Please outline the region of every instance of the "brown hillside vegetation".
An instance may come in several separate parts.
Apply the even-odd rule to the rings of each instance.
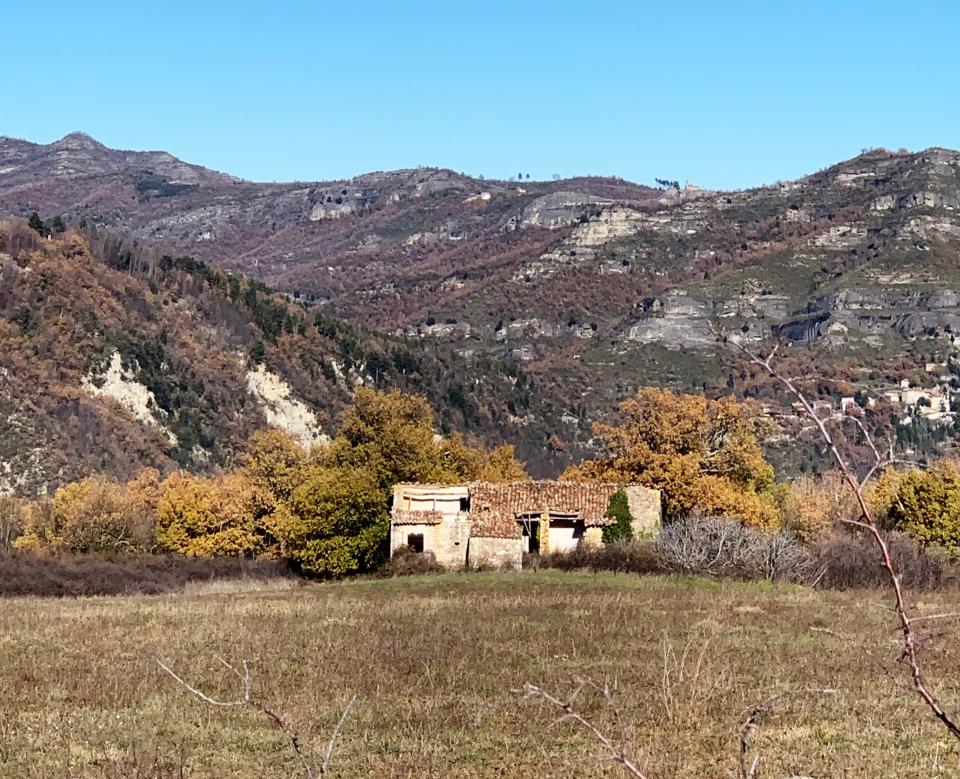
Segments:
[[[253,432],[267,426],[270,403],[250,393],[249,372],[262,369],[286,384],[295,412],[315,418],[314,436],[335,434],[337,417],[359,384],[418,391],[429,399],[441,431],[460,430],[472,438],[499,443],[508,437],[543,461],[543,445],[556,423],[523,373],[510,365],[481,361],[468,364],[444,348],[369,333],[307,311],[250,279],[213,269],[190,258],[161,257],[100,232],[70,232],[44,240],[20,222],[0,223],[0,484],[25,494],[96,472],[127,481],[148,465],[165,473],[176,467],[204,470],[234,461]],[[142,405],[140,416],[102,391],[113,369],[123,389],[132,386]],[[542,423],[519,430],[510,409],[519,413],[536,407]]]
[[[496,388],[513,420],[478,423],[472,416],[471,399],[485,412],[497,405],[460,379],[444,387],[428,378],[424,390],[439,413],[449,406],[453,429],[519,425],[521,452],[537,474],[554,475],[570,462],[593,455],[592,422],[608,421],[610,409],[644,385],[663,386],[686,392],[749,394],[779,405],[769,382],[718,356],[709,323],[719,321],[754,344],[774,335],[793,345],[783,351],[806,374],[852,382],[850,395],[863,387],[877,394],[906,379],[919,386],[957,384],[956,332],[960,331],[960,153],[939,147],[913,153],[876,149],[791,182],[729,192],[645,187],[615,178],[585,177],[561,181],[487,181],[449,170],[425,168],[369,173],[339,182],[268,184],[240,181],[158,152],[114,151],[81,134],[72,134],[48,145],[0,137],[0,213],[27,217],[34,211],[51,226],[88,224],[121,231],[145,243],[263,280],[327,316],[454,350],[475,366],[464,377],[489,374],[479,362],[523,367],[550,408],[550,418],[527,412],[528,384]],[[902,449],[942,454],[951,429],[918,421],[901,438]],[[829,468],[813,445],[777,451],[771,460],[793,472]],[[837,387],[822,385],[812,395],[836,400]]]
[[[219,661],[249,661],[256,695],[282,713],[308,744],[322,748],[351,695],[358,694],[337,746],[332,774],[338,777],[399,776],[436,777],[613,776],[615,769],[595,762],[596,744],[572,723],[553,725],[557,710],[510,693],[529,681],[565,697],[573,690],[573,677],[588,675],[609,685],[617,701],[632,757],[650,777],[720,777],[736,771],[739,726],[749,708],[779,692],[829,688],[835,695],[786,695],[760,718],[751,738],[764,777],[804,776],[885,779],[946,779],[960,772],[958,748],[882,668],[893,657],[887,612],[875,606],[877,591],[822,592],[793,587],[668,578],[543,572],[520,575],[448,575],[284,588],[226,584],[178,596],[6,602],[0,651],[0,685],[7,693],[0,704],[0,753],[3,776],[184,776],[253,778],[303,775],[286,738],[264,716],[245,708],[214,708],[196,699],[156,666],[158,658],[204,692],[226,700],[236,696],[237,680]],[[958,630],[956,621],[938,624],[945,650],[928,658],[945,700],[958,700],[956,674]],[[583,694],[577,705],[617,739],[621,732],[602,702]],[[954,591],[923,596],[930,613],[956,612],[960,600]]]

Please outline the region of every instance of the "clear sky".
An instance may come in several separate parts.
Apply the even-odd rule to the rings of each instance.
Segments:
[[[3,43],[1,133],[46,143],[79,129],[115,148],[165,149],[187,160],[256,180],[331,179],[373,170],[423,165],[442,166],[489,177],[612,174],[648,184],[658,176],[718,188],[751,186],[802,175],[872,147],[960,146],[960,3],[954,2],[772,2],[510,1],[380,2],[365,0],[244,2],[95,0],[45,3],[6,0],[2,4]]]

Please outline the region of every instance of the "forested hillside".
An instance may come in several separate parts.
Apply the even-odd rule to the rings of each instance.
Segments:
[[[193,301],[213,309],[216,348],[242,387],[253,356],[288,382],[293,395],[328,416],[319,423],[328,435],[337,409],[355,381],[407,387],[427,393],[442,425],[515,442],[535,474],[556,474],[567,464],[597,453],[593,427],[642,386],[759,398],[792,434],[804,425],[772,383],[718,349],[711,329],[716,326],[754,343],[780,337],[789,371],[822,379],[809,389],[827,415],[840,415],[842,398],[879,402],[883,430],[909,457],[944,451],[954,438],[953,410],[960,381],[960,153],[938,148],[915,152],[875,149],[797,180],[740,191],[712,192],[660,178],[656,189],[613,178],[493,181],[433,167],[370,173],[340,182],[249,183],[157,152],[118,151],[76,132],[50,145],[0,137],[0,212],[38,219],[50,234],[66,228],[130,236],[154,261],[131,275],[116,251],[104,259],[132,283],[173,284],[176,295],[201,283],[210,292]],[[256,414],[238,416],[234,389],[219,412],[207,411],[201,420],[169,408],[163,424],[178,438],[171,453],[180,461],[224,458],[226,451],[201,430],[243,428]],[[779,447],[775,435],[768,442],[775,460],[788,473],[828,466],[816,448]],[[281,311],[266,290],[225,272],[248,275],[284,293]],[[124,338],[144,338],[134,312],[125,309]],[[113,342],[93,344],[102,368],[111,369]],[[163,254],[192,256],[223,272],[189,261],[158,263]],[[143,354],[135,373],[148,372],[151,358]],[[144,347],[124,342],[121,359]],[[273,392],[272,378],[262,376],[256,386]],[[157,385],[156,401],[172,404]],[[93,365],[85,354],[79,377]]]
[[[218,270],[189,257],[170,257],[120,239],[101,229],[71,230],[47,238],[18,220],[0,223],[0,488],[28,494],[95,472],[126,480],[148,465],[165,472],[180,467],[203,471],[233,462],[253,431],[272,425],[309,444],[336,433],[338,416],[358,385],[401,388],[426,395],[434,409],[439,431],[459,430],[479,441],[518,440],[526,456],[543,464],[548,431],[540,424],[523,425],[520,418],[536,409],[536,420],[553,418],[528,376],[510,365],[484,360],[467,363],[443,346],[387,337],[316,314],[247,277]]]

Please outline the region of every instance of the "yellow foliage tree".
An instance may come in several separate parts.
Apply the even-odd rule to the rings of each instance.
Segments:
[[[162,483],[157,510],[158,517],[157,540],[162,548],[195,557],[231,556],[252,556],[267,549],[270,540],[263,520],[270,515],[274,507],[268,495],[253,485],[242,473],[232,473],[215,479],[179,474],[171,476]]]
[[[812,540],[830,533],[844,520],[859,519],[859,506],[849,486],[838,471],[831,471],[816,477],[805,475],[791,483],[784,501],[784,523],[795,535],[803,540]]]
[[[476,480],[492,482],[528,481],[532,478],[527,472],[524,464],[516,456],[514,445],[507,444],[496,448],[485,455],[485,461],[476,476]]]
[[[308,454],[294,439],[281,431],[274,429],[255,433],[251,439],[249,451],[244,459],[242,470],[252,484],[266,491],[277,501],[287,501],[303,477],[303,472],[308,460]]]
[[[361,387],[356,393],[353,404],[344,415],[339,433],[323,457],[323,461],[330,466],[341,468],[364,469],[375,478],[380,488],[385,491],[400,482],[428,482],[444,480],[448,475],[440,456],[440,450],[435,441],[430,407],[424,397],[402,393],[398,390],[383,392]]]
[[[22,521],[22,534],[13,541],[13,548],[24,551],[41,552],[55,548],[58,543],[58,536],[57,525],[53,508],[53,501],[47,497],[32,501],[28,501],[23,508]]]
[[[781,523],[774,485],[774,470],[765,458],[758,438],[768,425],[755,404],[738,402],[732,398],[709,400],[700,395],[676,394],[661,388],[641,388],[634,397],[620,404],[621,423],[617,425],[596,424],[595,432],[603,441],[610,454],[606,459],[587,461],[568,469],[561,478],[569,480],[607,481],[625,484],[636,483],[662,490],[666,516],[671,519],[683,516],[696,509],[719,515],[733,515],[754,526],[773,528]]]
[[[955,462],[941,461],[926,470],[912,469],[897,471],[889,469],[881,477],[870,494],[870,500],[881,512],[882,521],[888,528],[907,532],[922,544],[941,547],[955,558],[960,558],[960,466]]]
[[[514,445],[503,445],[488,452],[481,448],[468,446],[460,433],[455,433],[439,442],[439,451],[444,470],[442,481],[449,483],[476,481],[505,482],[514,481],[529,481],[530,477],[523,463],[517,459]]]
[[[375,474],[365,469],[350,469],[314,467],[292,495],[287,525],[276,531],[287,534],[282,538],[291,558],[307,573],[324,576],[337,576],[374,567],[382,559],[389,526],[386,498]]]
[[[92,476],[77,482],[66,483],[57,490],[51,504],[38,503],[30,509],[27,531],[18,542],[18,547],[36,549],[46,546],[80,553],[98,552],[145,551],[154,547],[154,516],[149,506],[127,487],[100,476]]]

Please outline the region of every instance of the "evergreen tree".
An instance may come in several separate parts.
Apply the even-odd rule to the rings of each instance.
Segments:
[[[47,228],[37,212],[35,211],[30,216],[28,220],[28,226],[42,236],[47,234]]]
[[[615,520],[615,524],[603,527],[602,536],[604,543],[612,543],[631,540],[633,536],[629,507],[626,493],[621,489],[611,496],[606,514],[607,518]]]

